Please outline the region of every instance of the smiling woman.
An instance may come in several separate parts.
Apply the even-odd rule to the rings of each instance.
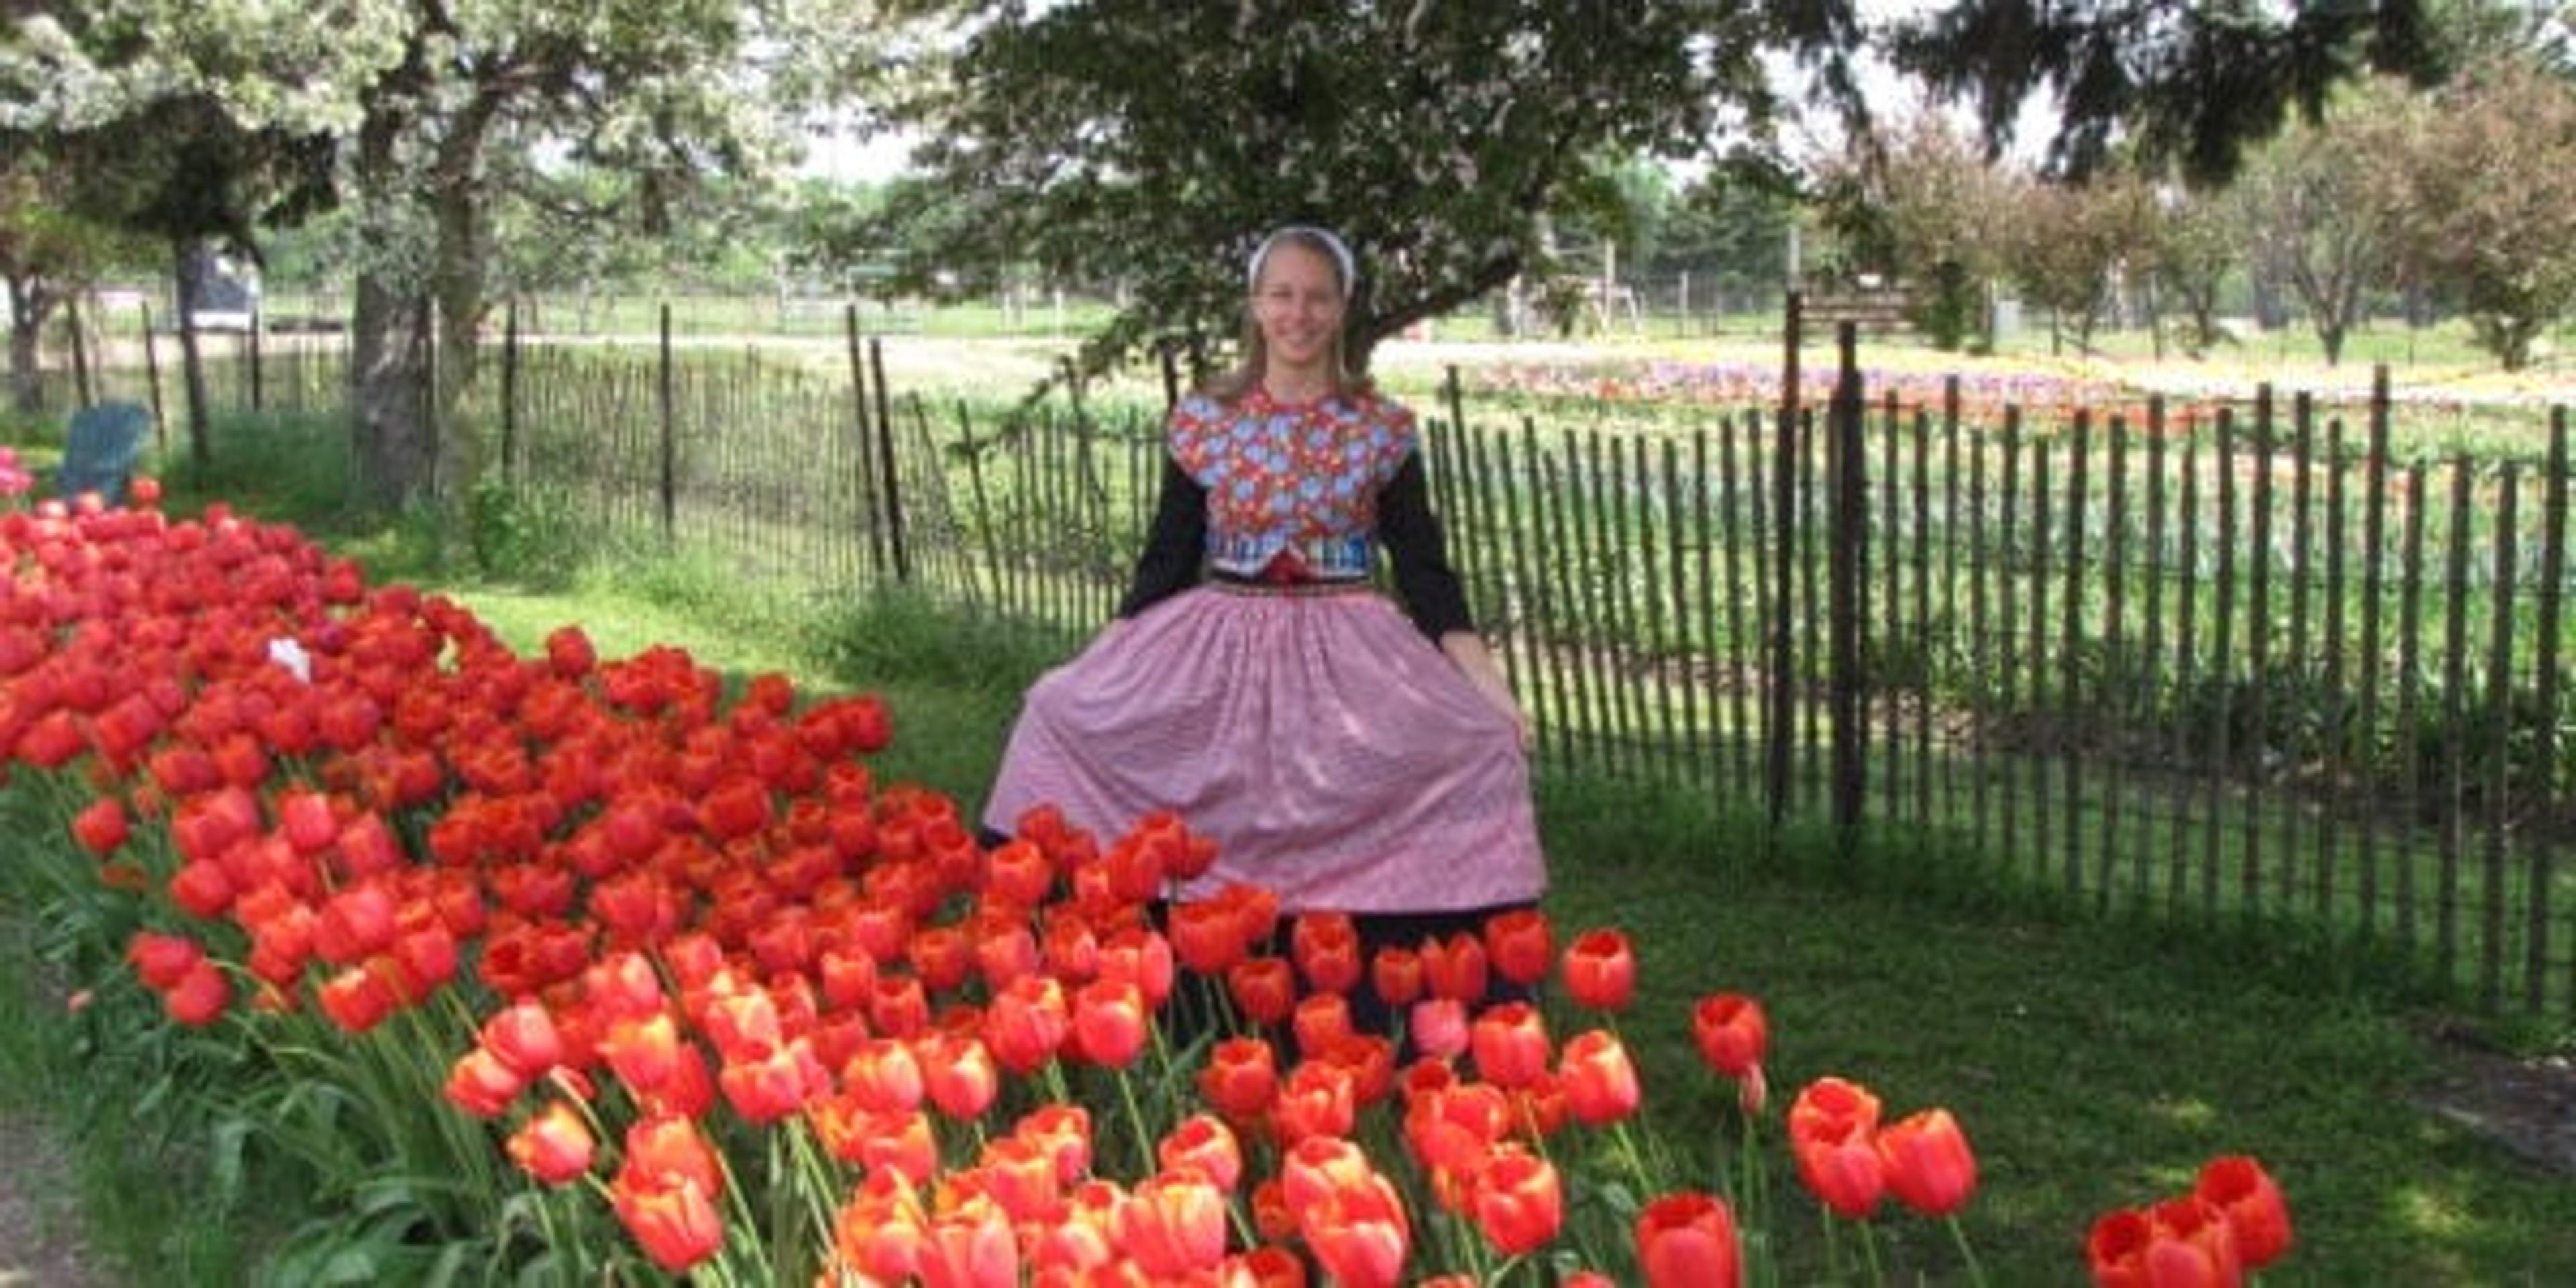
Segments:
[[[1266,235],[1248,257],[1243,361],[1172,410],[1159,511],[1119,617],[1082,655],[1032,687],[983,817],[993,833],[1022,832],[1042,809],[1100,837],[1117,837],[1146,815],[1173,811],[1217,844],[1211,868],[1174,874],[1184,906],[1221,898],[1237,884],[1276,891],[1281,912],[1349,915],[1366,952],[1477,928],[1494,912],[1533,904],[1546,884],[1528,788],[1527,725],[1474,628],[1427,497],[1414,417],[1347,368],[1344,329],[1358,261],[1335,234],[1293,224]],[[1389,554],[1403,608],[1370,589],[1379,543]],[[1363,1025],[1384,1026],[1385,1008],[1364,997],[1354,1006]]]

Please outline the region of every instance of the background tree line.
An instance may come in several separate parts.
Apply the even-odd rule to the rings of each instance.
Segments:
[[[1799,203],[1844,191],[1854,263],[1872,254],[1915,283],[1975,283],[2003,271],[1984,242],[1939,249],[1898,197],[1903,145],[1841,177],[1805,166],[1796,141],[1825,120],[1853,139],[1884,140],[1863,60],[1879,56],[1980,113],[1980,143],[1998,148],[2027,93],[2053,91],[2061,109],[2048,169],[2068,184],[2067,222],[2125,172],[2210,182],[2290,120],[2331,131],[2341,87],[2375,71],[2471,95],[2478,42],[2523,49],[2564,28],[2491,0],[2392,0],[2292,7],[2243,2],[1958,0],[1909,22],[1866,29],[1848,0],[1711,5],[1660,0],[1315,6],[1281,0],[1173,7],[1145,0],[759,0],[541,4],[492,0],[14,0],[0,34],[0,265],[16,325],[31,330],[106,270],[145,258],[165,273],[208,242],[254,256],[304,227],[291,251],[347,272],[358,495],[381,505],[461,505],[482,469],[477,434],[444,414],[479,374],[475,339],[508,293],[661,273],[803,273],[895,291],[984,291],[1016,274],[1115,282],[1123,306],[1082,355],[1096,369],[1155,345],[1212,355],[1229,344],[1241,254],[1265,225],[1297,217],[1340,225],[1368,257],[1352,328],[1359,352],[1417,320],[1482,302],[1510,283],[1585,272],[1587,248],[1616,243],[1633,268],[1693,262],[1755,281],[1772,271]],[[820,123],[916,137],[909,178],[873,191],[795,183],[792,164]],[[2469,266],[2424,255],[2413,271],[2507,338],[2557,296],[2473,285]],[[2037,236],[2009,272],[2034,288],[2036,247],[2076,263],[2075,238]],[[2081,326],[2103,294],[2099,272],[2057,312]],[[2138,238],[2107,231],[2082,245],[2121,246],[2133,281]],[[2561,84],[2561,60],[2513,92]],[[2518,231],[2540,216],[2527,207],[2497,216]]]

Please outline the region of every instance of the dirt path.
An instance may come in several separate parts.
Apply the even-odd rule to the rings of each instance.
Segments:
[[[0,1288],[112,1288],[118,1281],[95,1263],[81,1234],[75,1196],[69,1187],[69,1168],[38,1121],[22,1113],[0,1114],[0,1186]]]

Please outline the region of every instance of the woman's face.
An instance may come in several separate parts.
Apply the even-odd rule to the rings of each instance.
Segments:
[[[1269,362],[1281,367],[1308,369],[1322,368],[1330,362],[1344,319],[1345,305],[1334,262],[1328,255],[1302,242],[1291,240],[1277,243],[1264,258],[1252,302],[1255,320],[1266,347]]]

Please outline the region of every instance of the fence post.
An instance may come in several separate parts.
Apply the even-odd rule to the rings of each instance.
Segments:
[[[659,445],[659,490],[660,524],[665,547],[672,547],[676,541],[676,399],[671,304],[665,299],[659,306],[659,356],[658,379]]]
[[[851,371],[857,453],[857,494],[865,510],[869,558],[869,574],[872,580],[881,579],[889,563],[880,518],[884,508],[877,494],[868,381],[855,302],[845,304],[844,317],[847,355]]]
[[[156,451],[166,460],[168,449],[168,430],[150,301],[140,301],[139,306],[148,393],[154,421]]]
[[[1773,453],[1773,612],[1766,694],[1768,751],[1765,788],[1768,817],[1775,830],[1784,819],[1789,801],[1794,728],[1794,684],[1793,593],[1795,573],[1797,435],[1802,294],[1794,289],[1786,295],[1783,382]]]
[[[513,296],[505,305],[504,343],[502,353],[500,401],[501,425],[500,463],[503,481],[514,483],[517,454],[517,393],[519,373],[519,301]]]
[[[899,584],[908,584],[910,580],[898,471],[883,361],[881,338],[871,338],[868,348],[874,392],[886,534],[895,577]]]
[[[89,353],[83,315],[79,303],[80,292],[76,290],[66,294],[64,302],[72,352],[77,400],[81,407],[88,407],[96,401],[91,358]]]
[[[249,404],[252,413],[265,411],[262,332],[264,319],[261,312],[254,307],[249,316],[243,342],[247,352]]]
[[[1860,657],[1862,550],[1867,528],[1863,451],[1861,382],[1856,357],[1857,324],[1847,321],[1837,324],[1838,376],[1830,413],[1829,465],[1833,480],[1828,532],[1830,544],[1829,599],[1831,665],[1830,690],[1833,823],[1840,855],[1848,860],[1856,851],[1864,784]]]

